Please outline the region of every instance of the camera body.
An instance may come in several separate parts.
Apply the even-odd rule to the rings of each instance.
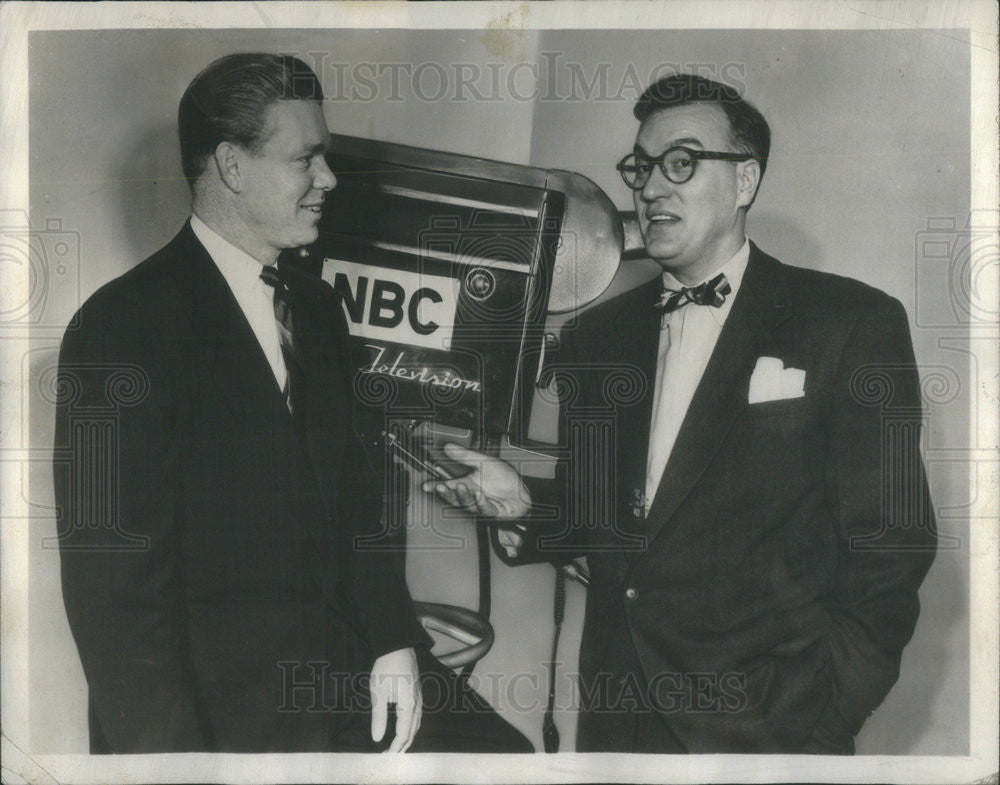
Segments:
[[[310,254],[322,260],[322,276],[340,296],[358,360],[355,385],[358,400],[386,422],[404,417],[472,432],[470,441],[479,444],[507,433],[514,444],[526,439],[530,403],[539,370],[553,271],[561,247],[566,196],[542,182],[524,182],[482,162],[450,154],[335,136],[328,160],[339,181],[325,202],[319,237]]]

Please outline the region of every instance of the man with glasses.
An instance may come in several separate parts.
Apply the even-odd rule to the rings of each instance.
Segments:
[[[661,276],[583,314],[574,330],[566,330],[556,373],[565,379],[560,442],[567,451],[554,483],[522,479],[509,464],[451,446],[450,457],[476,465],[470,476],[424,486],[454,504],[501,521],[505,560],[513,564],[587,554],[591,575],[580,658],[578,751],[852,753],[854,735],[892,687],[918,615],[917,590],[933,559],[937,536],[919,450],[921,415],[919,380],[904,310],[898,301],[857,281],[781,264],[746,239],[745,222],[768,162],[771,132],[763,116],[732,88],[697,76],[677,75],[656,82],[640,97],[633,112],[641,124],[632,151],[617,166],[632,192],[646,251],[662,268]]]

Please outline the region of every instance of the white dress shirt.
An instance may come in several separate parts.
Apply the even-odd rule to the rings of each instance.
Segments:
[[[720,307],[688,304],[664,316],[659,345],[652,413],[645,488],[645,510],[647,514],[695,391],[702,377],[739,289],[749,258],[749,241],[745,240],[743,246],[726,264],[712,272],[696,285],[706,282],[721,273],[725,274],[732,291]],[[664,288],[679,290],[684,286],[668,271],[662,274]]]
[[[196,216],[191,215],[191,228],[222,274],[247,320],[271,367],[280,390],[285,390],[287,371],[281,349],[280,339],[274,311],[273,298],[274,290],[260,278],[263,265],[248,254],[225,240]]]

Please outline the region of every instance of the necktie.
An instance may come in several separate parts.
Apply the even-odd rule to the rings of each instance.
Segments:
[[[282,392],[290,412],[294,413],[292,389],[299,377],[300,365],[294,341],[293,317],[289,302],[289,290],[276,266],[271,265],[263,267],[260,277],[267,285],[273,288],[273,309],[282,352],[287,372],[286,383]]]
[[[695,287],[683,287],[679,290],[664,288],[659,301],[653,306],[660,312],[668,314],[687,304],[705,305],[719,307],[725,302],[727,295],[731,293],[731,287],[725,275],[721,273],[710,280]]]

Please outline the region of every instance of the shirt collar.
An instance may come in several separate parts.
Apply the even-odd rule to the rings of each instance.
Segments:
[[[259,278],[263,264],[222,237],[201,220],[197,215],[192,214],[190,221],[193,232],[208,252],[212,259],[228,281],[254,279]]]
[[[721,325],[726,319],[739,290],[749,260],[750,250],[749,239],[745,237],[744,242],[740,249],[723,265],[707,275],[703,280],[699,281],[696,285],[709,281],[720,273],[724,274],[731,287],[731,292],[721,306],[708,309],[712,314],[717,323]],[[674,275],[664,270],[662,274],[662,283],[665,289],[680,290],[684,285],[680,283]]]

